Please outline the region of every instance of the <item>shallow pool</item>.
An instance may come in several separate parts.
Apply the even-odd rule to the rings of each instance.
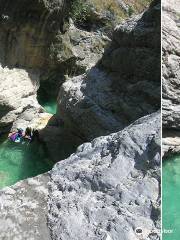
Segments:
[[[163,229],[168,230],[170,230],[170,232],[165,234],[164,232],[163,236],[163,240],[179,240],[180,232],[180,179],[180,155],[179,155],[169,159],[163,163],[163,189]],[[173,230],[173,233],[171,233],[171,230]]]
[[[51,169],[53,165],[53,163],[48,156],[48,154],[44,145],[35,143],[27,144],[15,143],[11,142],[5,137],[1,137],[0,140],[0,188],[11,185],[15,183],[20,180],[30,177],[32,177],[45,172]],[[40,102],[47,112],[54,114],[56,111],[56,100],[52,100],[48,101]]]
[[[46,111],[47,112],[53,114],[57,113],[56,112],[57,104],[57,97],[55,96],[48,96],[46,92],[44,91],[42,90],[44,89],[39,89],[38,94],[38,101],[43,107]]]
[[[57,113],[56,112],[57,104],[55,100],[54,99],[50,99],[52,100],[42,102],[41,106],[42,105],[46,111],[47,112],[53,114]]]
[[[47,154],[46,155],[45,146],[34,143],[28,144],[13,143],[8,140],[4,140],[0,145],[0,188],[13,184],[20,180],[30,177],[35,176],[41,173],[43,173],[51,169],[53,163],[50,160]]]

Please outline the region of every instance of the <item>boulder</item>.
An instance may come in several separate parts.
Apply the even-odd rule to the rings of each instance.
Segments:
[[[36,94],[38,87],[38,80],[37,75],[32,72],[28,72],[24,70],[20,69],[12,69],[4,68],[0,67],[0,90],[1,88],[0,97],[0,126],[6,126],[12,124],[23,112],[24,116],[24,120],[29,120],[33,118],[32,114],[30,112],[36,111],[36,112],[40,109],[40,105],[38,103],[36,99]],[[25,112],[29,112],[29,114],[25,114]]]
[[[31,127],[37,129],[41,129],[45,127],[52,116],[51,114],[46,113],[44,109],[40,106],[37,100],[37,91],[39,87],[39,77],[37,72],[31,70],[27,71],[22,69],[12,68],[14,69],[4,68],[0,67],[0,90],[1,88],[0,97],[0,128],[4,131],[9,129],[14,130],[18,128],[22,128]]]
[[[48,225],[51,233],[52,239],[61,240],[71,239],[72,240],[78,239],[95,240],[105,239],[122,240],[149,239],[160,239],[158,232],[160,229],[160,204],[159,200],[160,188],[160,151],[161,147],[160,134],[160,113],[156,113],[138,120],[130,126],[119,132],[107,136],[96,138],[92,142],[86,143],[78,147],[77,151],[67,159],[56,164],[50,174],[50,187],[48,203],[49,214],[48,215]],[[143,232],[138,235],[136,231],[141,228]]]

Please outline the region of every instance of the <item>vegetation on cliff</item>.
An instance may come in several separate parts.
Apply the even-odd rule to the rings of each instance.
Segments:
[[[76,24],[86,26],[92,24],[90,25],[96,24],[96,28],[100,23],[100,25],[111,26],[116,23],[121,22],[122,20],[132,16],[133,14],[137,14],[143,11],[150,4],[152,0],[126,0],[122,1],[116,0],[85,0],[87,1],[81,0],[74,0],[72,3],[71,7],[71,11],[70,15]]]

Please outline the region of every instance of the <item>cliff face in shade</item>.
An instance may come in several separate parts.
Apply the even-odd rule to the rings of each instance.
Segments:
[[[59,115],[73,131],[88,139],[113,132],[123,128],[138,118],[155,111],[160,108],[160,22],[160,1],[154,1],[146,12],[142,15],[137,16],[117,27],[114,32],[113,39],[99,63],[86,74],[70,79],[64,83],[60,89],[59,98]]]
[[[10,1],[0,0],[0,60],[4,65],[28,68],[42,68],[48,65],[53,64],[50,58],[50,46],[58,31],[62,30],[63,26],[63,21],[66,15],[67,8],[64,0],[56,0],[52,1],[46,0],[35,1],[31,0],[29,1],[25,0],[17,1]]]
[[[102,34],[84,31],[77,28],[71,22],[70,25],[68,17],[72,1],[56,0],[51,1],[47,0],[40,0],[30,1],[26,0],[20,1],[8,1],[0,0],[0,64],[4,67],[39,70],[39,78],[42,88],[45,89],[47,95],[57,95],[58,89],[65,80],[64,74],[73,76],[82,73],[97,62],[102,55],[103,49],[107,40],[103,40]]]
[[[76,71],[84,71],[96,63],[102,55],[104,45],[107,40],[102,40],[101,34],[83,31],[75,27],[73,23],[67,24],[68,20],[66,18],[68,14],[70,2],[59,0],[48,1],[44,0],[26,1],[28,0],[18,1],[8,1],[0,0],[0,90],[4,90],[0,94],[0,128],[7,126],[10,128],[12,124],[19,127],[27,127],[34,118],[38,118],[43,111],[37,100],[37,92],[40,86],[45,89],[45,93],[47,96],[51,95],[56,96],[60,85],[65,79],[64,74],[76,74]],[[64,29],[66,23],[68,26]]]
[[[177,1],[163,1],[163,15],[162,38],[162,49],[163,53],[162,58],[162,62],[163,66],[162,71],[163,76],[162,81],[162,90],[163,98],[162,102],[163,130],[163,150],[166,155],[169,152],[180,152],[180,138],[178,132],[180,128],[180,101],[179,97],[180,91],[179,89],[180,85],[179,81],[180,77],[180,68],[179,70],[180,62],[180,49],[179,45],[180,41],[180,27],[179,23],[180,17],[180,3]]]

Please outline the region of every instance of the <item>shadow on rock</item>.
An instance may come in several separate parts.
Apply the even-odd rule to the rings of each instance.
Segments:
[[[68,128],[74,129],[82,135],[91,140],[95,137],[105,135],[122,129],[133,122],[137,119],[156,111],[160,108],[160,100],[161,96],[160,81],[161,66],[160,61],[161,54],[160,37],[161,36],[160,29],[160,9],[160,1],[157,0],[152,3],[150,8],[143,14],[134,17],[116,28],[113,35],[113,39],[110,46],[106,50],[102,58],[95,67],[91,68],[87,74],[68,79],[61,87],[58,99],[59,106],[58,109],[58,114],[62,116]]]
[[[49,120],[47,124],[44,128],[39,131],[40,141],[42,141],[46,146],[49,155],[51,159],[55,162],[57,162],[64,159],[68,157],[73,153],[74,153],[77,147],[84,142],[84,139],[80,138],[80,137],[69,130],[70,129],[65,128],[63,121],[60,119],[55,115],[53,115]]]

